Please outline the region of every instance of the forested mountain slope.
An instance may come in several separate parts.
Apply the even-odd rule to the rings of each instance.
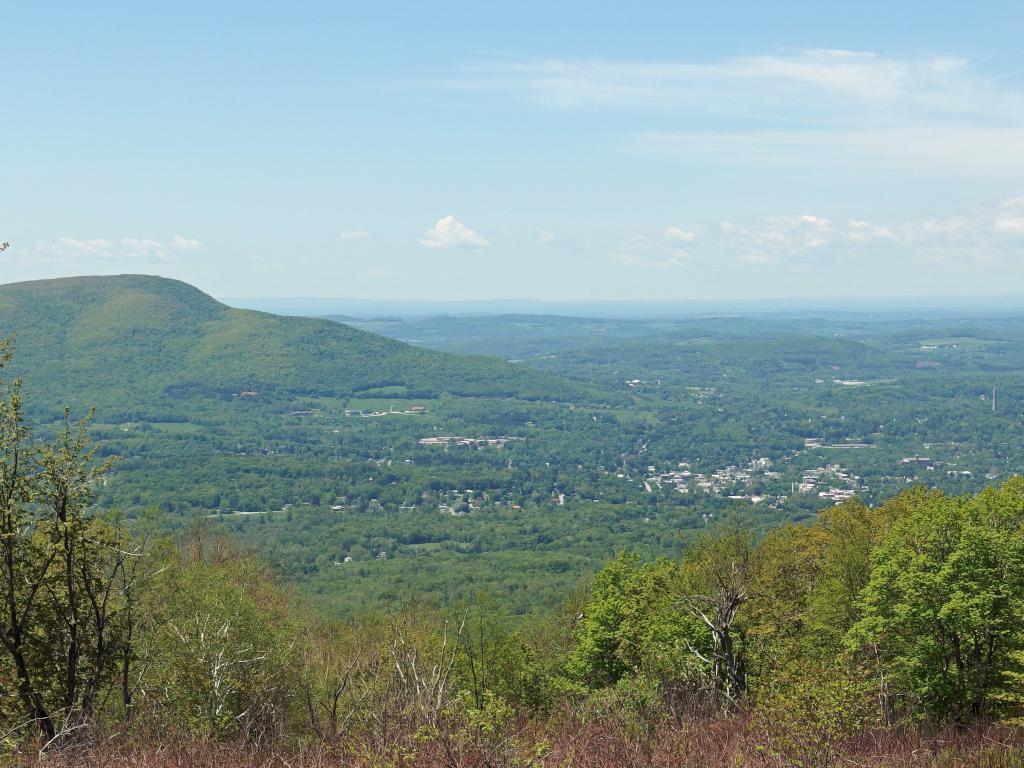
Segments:
[[[287,317],[228,307],[184,282],[151,276],[123,275],[106,277],[80,277],[0,285],[0,336],[16,336],[16,366],[37,398],[50,405],[139,405],[192,395],[227,398],[242,391],[296,395],[343,396],[384,387],[400,387],[411,397],[430,397],[443,393],[555,400],[580,396],[581,386],[493,359],[432,352],[325,320]]]

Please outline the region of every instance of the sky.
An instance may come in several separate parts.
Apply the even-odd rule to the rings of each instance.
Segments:
[[[0,240],[12,243],[0,257],[1,282],[86,274],[148,273],[185,280],[218,297],[340,297],[383,300],[537,299],[556,300],[871,298],[891,296],[1024,296],[1024,7],[1019,1],[617,2],[230,2],[98,2],[3,3],[0,55]]]

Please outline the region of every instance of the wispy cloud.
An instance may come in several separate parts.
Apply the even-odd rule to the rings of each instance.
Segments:
[[[176,234],[171,241],[171,247],[176,250],[189,252],[202,251],[205,247],[201,241],[195,239],[184,237]]]
[[[152,258],[162,259],[167,257],[168,252],[168,248],[163,242],[148,238],[139,238],[130,237],[122,238],[117,244],[119,253],[129,257]]]
[[[36,244],[35,249],[36,253],[71,257],[84,256],[106,258],[111,254],[114,247],[114,242],[105,238],[82,239],[62,236],[50,241],[42,241]]]
[[[874,106],[965,115],[985,115],[1000,119],[1024,114],[1024,93],[1007,89],[976,73],[967,59],[953,56],[890,56],[868,51],[798,49],[766,55],[728,58],[709,62],[656,62],[590,59],[498,60],[466,67],[449,77],[437,79],[438,87],[517,96],[548,107],[564,109],[601,108],[643,108],[679,111],[692,110],[734,115],[767,116],[776,121],[798,116],[808,109],[820,110],[828,99],[855,109]]]
[[[631,153],[660,155],[745,167],[782,167],[794,169],[829,169],[854,164],[858,167],[869,166],[896,172],[923,172],[933,174],[963,174],[973,176],[1018,176],[1024,169],[1024,122],[1018,127],[989,127],[953,121],[948,123],[906,120],[901,127],[886,129],[867,126],[837,128],[825,126],[812,130],[712,131],[641,131],[624,138],[621,147]]]
[[[727,270],[737,265],[764,268],[798,270],[811,266],[820,267],[842,263],[858,263],[879,268],[882,264],[909,263],[969,263],[981,261],[1012,263],[1021,257],[1024,244],[1024,197],[1010,199],[977,211],[938,218],[878,221],[856,218],[840,222],[815,214],[770,216],[747,222],[724,221],[696,228],[690,240],[683,241],[666,236],[672,226],[658,238],[635,236],[610,252],[610,261],[634,267],[651,268],[694,266]]]
[[[453,215],[449,214],[439,220],[418,239],[421,245],[432,248],[482,248],[489,245],[488,241],[476,232],[463,224]]]
[[[998,233],[1011,236],[1024,236],[1024,197],[1016,197],[1003,202],[993,224],[994,230]]]
[[[892,230],[887,227],[863,220],[851,219],[847,224],[846,236],[853,242],[870,242],[880,240],[894,240],[895,236]]]
[[[435,87],[519,100],[546,109],[567,111],[612,110],[628,114],[620,144],[626,151],[667,155],[730,164],[810,167],[865,162],[888,169],[977,174],[1019,174],[1024,168],[1024,91],[979,72],[968,59],[956,56],[897,56],[865,51],[804,49],[708,61],[649,62],[595,59],[494,60],[464,68],[434,83]],[[652,130],[650,114],[659,113],[657,130]],[[672,115],[678,116],[679,128],[671,128]]]
[[[347,230],[340,233],[339,238],[344,241],[351,241],[365,239],[371,237],[371,233],[364,229],[357,229],[353,230]]]
[[[204,244],[195,239],[177,235],[166,242],[151,238],[123,237],[115,239],[105,238],[80,238],[61,236],[51,240],[36,242],[32,248],[33,257],[41,262],[80,265],[82,269],[101,268],[114,264],[157,263],[173,262],[180,254],[193,254],[205,250]]]
[[[662,239],[669,242],[693,242],[696,238],[695,233],[683,229],[675,226],[667,226],[662,234]]]

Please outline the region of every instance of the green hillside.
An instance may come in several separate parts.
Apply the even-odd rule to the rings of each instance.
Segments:
[[[556,400],[580,397],[581,386],[490,358],[461,356],[429,351],[326,320],[287,317],[231,308],[183,282],[152,276],[126,275],[106,277],[80,277],[0,285],[0,335],[17,337],[17,368],[36,397],[49,405],[142,406],[190,396],[228,398],[242,390],[281,396],[345,396],[384,388],[412,398],[442,395],[515,397],[530,400]]]
[[[317,599],[324,610],[352,613],[412,594],[453,600],[475,589],[501,590],[518,583],[512,609],[520,613],[557,602],[582,573],[595,568],[625,542],[664,537],[674,548],[678,515],[650,525],[633,513],[628,521],[597,500],[616,491],[588,468],[614,466],[635,441],[638,421],[629,395],[485,356],[459,355],[420,348],[328,320],[289,317],[229,308],[187,284],[155,276],[75,277],[0,286],[0,336],[16,336],[15,360],[3,371],[23,376],[30,420],[42,436],[51,434],[65,404],[77,417],[96,406],[90,431],[101,455],[121,457],[96,491],[98,507],[121,510],[131,520],[160,509],[157,524],[172,530],[199,519],[229,531]]]

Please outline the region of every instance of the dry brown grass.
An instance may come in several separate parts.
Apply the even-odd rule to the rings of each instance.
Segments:
[[[836,756],[801,763],[773,752],[765,732],[750,719],[704,718],[638,732],[613,716],[603,720],[577,721],[570,712],[541,723],[522,722],[499,737],[472,739],[444,733],[407,742],[406,747],[383,754],[367,749],[372,740],[353,737],[335,745],[317,744],[305,747],[273,748],[195,741],[158,733],[142,738],[108,737],[39,758],[29,752],[11,759],[14,766],[42,765],[54,768],[343,768],[500,768],[518,766],[537,768],[714,768],[745,767],[760,768],[856,766],[870,768],[1024,768],[1024,732],[999,726],[936,729],[918,728],[880,730],[862,733],[842,744]]]

